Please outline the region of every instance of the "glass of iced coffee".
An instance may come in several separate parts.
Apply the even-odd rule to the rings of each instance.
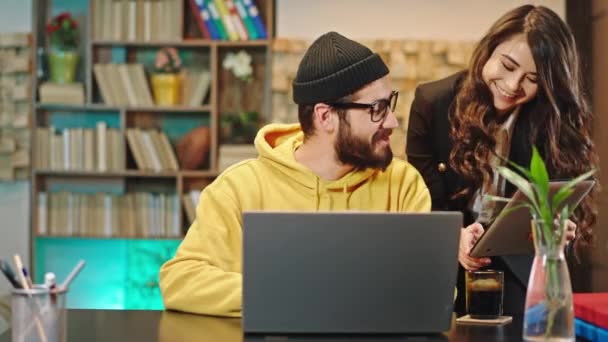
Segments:
[[[475,271],[466,271],[466,309],[471,318],[478,319],[495,319],[500,317],[503,312],[503,299],[504,275],[502,271],[492,270],[479,270]]]

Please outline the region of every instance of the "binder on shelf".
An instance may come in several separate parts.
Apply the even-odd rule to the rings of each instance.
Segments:
[[[251,0],[240,0],[244,5],[250,18],[251,18],[255,26],[257,32],[260,39],[264,39],[268,38],[267,31],[263,22],[260,16],[259,11],[255,3]]]
[[[247,30],[250,39],[253,40],[259,39],[259,36],[257,32],[254,24],[251,17],[248,14],[242,1],[243,0],[233,0],[237,11],[243,22]]]
[[[203,11],[205,10],[203,0],[188,0],[189,4],[194,17],[197,23],[197,25],[201,32],[203,38],[208,39],[214,39],[211,33],[211,31],[207,24],[203,18],[204,16]]]
[[[228,9],[228,14],[234,25],[238,35],[241,40],[249,40],[249,35],[241,18],[236,9],[233,0],[225,0],[225,4],[227,11]]]
[[[224,25],[219,11],[213,1],[214,0],[206,0],[205,4],[207,7],[212,20],[216,27],[221,40],[228,40],[229,38],[227,31]]]
[[[223,1],[221,0],[209,0],[214,2],[217,9],[218,9],[221,20],[226,30],[228,37],[229,41],[237,41],[240,39],[237,31],[233,23],[229,13]]]

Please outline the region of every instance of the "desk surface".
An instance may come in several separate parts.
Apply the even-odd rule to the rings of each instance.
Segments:
[[[193,315],[167,311],[124,311],[102,310],[68,310],[68,341],[86,341],[90,342],[103,341],[121,342],[125,341],[136,342],[140,341],[179,342],[195,341],[199,342],[214,341],[230,342],[237,341],[313,341],[411,341],[484,341],[521,341],[522,325],[521,317],[515,317],[512,323],[502,326],[480,326],[458,325],[453,321],[451,330],[444,335],[433,337],[421,337],[409,338],[405,336],[326,336],[289,336],[289,338],[266,338],[262,336],[242,336],[241,319],[232,319]],[[0,342],[10,342],[10,330],[0,335]]]

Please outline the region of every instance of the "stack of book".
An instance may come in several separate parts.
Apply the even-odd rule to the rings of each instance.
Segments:
[[[129,128],[127,131],[127,141],[137,166],[141,170],[146,170],[158,172],[163,171],[177,171],[179,168],[176,156],[172,146],[164,132],[153,130],[144,130],[137,128]]]
[[[105,104],[119,106],[123,105],[128,106],[153,106],[154,104],[149,85],[147,81],[144,68],[142,64],[106,64],[100,63],[94,65],[93,70],[102,99]]]
[[[204,39],[238,41],[264,39],[268,38],[267,30],[261,18],[258,8],[253,0],[189,0],[190,6],[202,35]]]
[[[575,317],[575,324],[576,336],[592,342],[599,342],[608,341],[608,293],[576,293],[573,298]]]
[[[45,82],[40,85],[39,89],[40,103],[65,104],[71,104],[80,105],[85,103],[84,87],[82,83],[78,82],[63,84],[49,82]]]

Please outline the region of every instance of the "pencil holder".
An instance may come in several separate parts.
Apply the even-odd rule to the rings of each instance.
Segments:
[[[63,342],[67,341],[67,321],[65,304],[67,291],[54,289],[52,290],[42,286],[36,286],[30,290],[20,289],[12,289],[11,293],[12,295],[12,321],[11,326],[13,342]]]

